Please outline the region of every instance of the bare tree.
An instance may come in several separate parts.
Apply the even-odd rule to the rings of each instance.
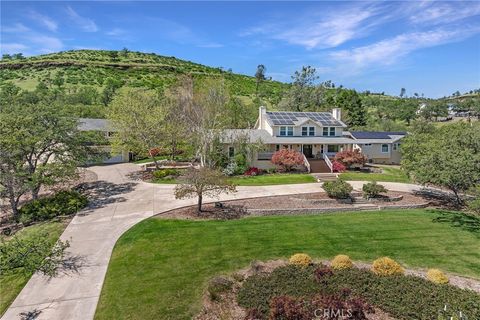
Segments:
[[[223,173],[206,167],[202,167],[198,169],[193,168],[188,169],[187,173],[181,178],[180,184],[177,185],[175,189],[175,198],[180,199],[197,197],[197,212],[199,215],[202,211],[203,196],[218,197],[220,194],[225,193],[236,192],[235,184],[234,186]]]
[[[207,81],[200,87],[194,87],[193,81],[189,78],[186,78],[177,90],[177,103],[180,108],[179,112],[183,113],[185,122],[190,140],[196,148],[196,152],[202,167],[208,166],[212,166],[209,156],[214,146],[214,142],[219,135],[227,120],[225,114],[227,105],[229,101],[229,97],[224,85],[223,81]]]

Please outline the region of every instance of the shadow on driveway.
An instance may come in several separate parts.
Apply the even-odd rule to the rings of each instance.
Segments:
[[[135,187],[138,183],[132,182],[117,184],[105,181],[98,181],[80,184],[77,188],[77,190],[88,197],[89,201],[87,212],[81,212],[77,215],[87,215],[88,211],[100,208],[113,203],[127,201],[123,196],[120,196],[134,191]]]

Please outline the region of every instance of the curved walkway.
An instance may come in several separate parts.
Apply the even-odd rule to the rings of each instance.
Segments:
[[[115,243],[124,232],[140,221],[158,213],[187,205],[195,204],[196,199],[176,200],[173,195],[174,185],[153,184],[129,180],[127,175],[138,170],[138,166],[133,164],[117,164],[119,165],[101,166],[91,168],[98,176],[98,181],[92,189],[94,200],[91,208],[84,210],[75,216],[62,235],[61,239],[70,241],[69,253],[79,264],[78,271],[65,273],[57,277],[49,279],[47,277],[36,274],[31,278],[1,319],[7,320],[21,319],[20,313],[41,311],[36,319],[60,320],[73,319],[85,320],[93,319],[110,258]],[[222,196],[222,200],[302,193],[310,193],[323,191],[318,183],[247,187],[238,187],[236,193]],[[388,190],[410,192],[422,189],[417,185],[398,183],[382,183]],[[360,189],[364,182],[360,181],[349,181],[355,189]]]

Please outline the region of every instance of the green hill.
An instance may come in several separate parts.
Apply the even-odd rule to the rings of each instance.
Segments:
[[[246,103],[254,98],[256,89],[256,82],[254,77],[237,74],[217,68],[205,66],[200,64],[171,57],[162,56],[158,54],[124,51],[88,50],[74,50],[19,59],[1,59],[0,64],[0,83],[11,82],[23,89],[32,90],[41,82],[51,85],[60,84],[66,88],[73,87],[89,86],[101,90],[108,78],[119,81],[128,87],[142,87],[154,89],[170,87],[180,75],[192,75],[195,79],[218,78],[223,77],[231,93],[242,98]],[[277,81],[266,81],[261,84],[260,94],[267,104],[277,104],[288,85]]]

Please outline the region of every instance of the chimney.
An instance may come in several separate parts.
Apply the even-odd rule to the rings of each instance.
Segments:
[[[264,106],[260,106],[259,109],[259,129],[265,129],[265,125],[264,123],[266,120],[266,107]]]
[[[332,111],[332,115],[334,119],[341,121],[341,108],[334,108]]]

